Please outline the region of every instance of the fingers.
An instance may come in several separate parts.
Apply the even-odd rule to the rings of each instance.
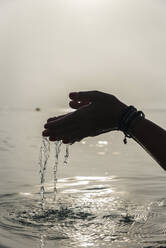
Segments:
[[[69,105],[71,108],[77,109],[81,107],[89,104],[91,102],[87,101],[71,101],[70,100]]]
[[[69,129],[62,132],[58,131],[58,133],[50,132],[48,131],[50,130],[46,130],[43,132],[44,136],[50,137],[49,138],[49,140],[52,141],[57,141],[62,140],[65,144],[69,143],[73,143],[77,141],[79,141],[83,138],[86,137],[86,134],[83,134],[81,130],[74,128],[75,129],[67,128]],[[44,135],[44,132],[48,132],[46,133]]]
[[[68,114],[59,116],[57,117],[49,118],[44,126],[45,130],[43,132],[43,136],[48,137],[49,137],[50,141],[61,140],[65,141],[68,143],[72,143],[76,141],[78,141],[87,136],[86,132],[89,128],[89,124],[88,126],[86,122],[87,122],[91,119],[91,115],[93,104],[90,103],[92,102],[86,99],[82,99],[84,100],[72,100],[69,105],[73,108],[77,109],[77,110]]]
[[[47,129],[43,131],[43,136],[48,137],[50,141],[62,140],[65,144],[69,143],[73,143],[77,141],[79,141],[83,138],[88,136],[89,131],[89,127],[85,127],[85,125],[80,126],[74,123],[72,125],[68,125],[62,128],[61,126],[58,127],[54,129],[54,128]]]
[[[64,124],[68,125],[69,124],[75,119],[75,117],[74,113],[70,113],[65,115],[58,117],[60,118],[55,118],[55,119],[48,122],[44,125],[44,128],[48,129],[53,128],[55,129],[56,127],[61,126]]]
[[[56,137],[58,140],[58,138],[61,139],[64,137],[69,135],[69,134],[74,132],[80,128],[78,126],[73,124],[73,125],[66,126],[65,128],[58,127],[55,129],[47,129],[43,131],[42,135],[46,137]]]
[[[68,126],[76,125],[78,123],[82,125],[82,119],[83,121],[86,115],[87,118],[90,113],[91,109],[91,105],[85,105],[75,111],[65,115],[52,121],[46,123],[44,126],[45,129],[55,129],[59,127],[64,128],[64,129]]]
[[[68,114],[64,115],[62,115],[57,117],[49,118],[47,121],[47,122],[44,127],[45,127],[45,129],[42,133],[43,136],[45,137],[49,137],[50,141],[61,140],[67,133],[72,132],[73,132],[73,130],[77,129],[77,128],[76,124],[72,124],[68,125],[68,123],[69,123],[67,118]],[[61,125],[57,124],[60,120]],[[64,120],[65,118],[65,122]]]
[[[47,121],[47,123],[52,121],[57,120],[66,116],[70,115],[72,113],[69,113],[62,115],[49,118]]]
[[[50,136],[49,139],[51,141],[59,141],[59,140],[52,136]]]
[[[51,121],[53,121],[61,118],[65,116],[66,115],[59,115],[61,116],[52,117],[47,120],[47,123]]]
[[[56,135],[51,134],[50,136],[48,135],[49,136],[49,140],[52,141],[58,141],[62,140],[64,144],[73,144],[75,142],[79,141],[88,136],[88,135],[89,134],[84,132],[83,134],[81,130],[76,131],[70,132],[69,132],[60,136],[58,133],[58,136]]]
[[[83,92],[71,92],[69,95],[70,99],[74,100],[75,101],[89,101],[87,102],[95,101],[99,101],[97,100],[101,99],[101,97],[103,93],[98,91],[83,91],[85,92],[81,91]]]

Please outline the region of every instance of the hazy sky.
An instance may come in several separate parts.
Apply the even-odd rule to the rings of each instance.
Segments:
[[[132,103],[145,104],[149,102],[165,102],[166,107],[166,5],[166,1],[156,0],[46,0],[0,0],[0,82],[1,86],[0,95],[0,105],[35,107],[33,106],[50,107],[61,105],[66,106],[68,92],[78,90],[96,89],[109,92],[115,94],[123,100],[130,104]]]

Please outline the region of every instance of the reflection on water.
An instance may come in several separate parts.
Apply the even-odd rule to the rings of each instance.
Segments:
[[[4,230],[10,230],[11,234],[21,237],[27,240],[28,244],[33,243],[37,239],[40,248],[53,247],[54,244],[57,247],[130,247],[160,247],[165,244],[166,216],[165,212],[166,200],[162,199],[152,202],[148,201],[143,203],[135,202],[131,201],[127,196],[127,192],[123,191],[118,191],[118,183],[120,179],[115,177],[75,177],[60,179],[57,184],[58,190],[57,201],[53,202],[52,194],[50,190],[51,185],[46,185],[46,199],[45,208],[41,210],[38,191],[7,195],[1,195],[0,211],[1,210],[0,228]]]
[[[48,113],[22,110],[5,112],[1,121],[0,138],[0,177],[0,247],[27,248],[31,247],[50,248],[79,248],[84,247],[107,248],[166,248],[166,216],[165,212],[166,202],[165,192],[166,184],[166,177],[165,173],[131,139],[125,147],[122,142],[123,136],[118,133],[110,133],[87,139],[73,145],[70,154],[70,166],[62,166],[58,166],[58,174],[56,202],[54,200],[53,166],[55,161],[55,149],[50,150],[49,164],[47,168],[47,177],[44,184],[45,190],[45,208],[41,210],[40,199],[40,188],[37,162],[41,139],[40,125]],[[166,121],[163,117],[163,112],[150,112],[158,120]],[[65,146],[61,146],[62,152],[59,157],[60,165],[64,165]],[[32,123],[28,122],[31,118]]]

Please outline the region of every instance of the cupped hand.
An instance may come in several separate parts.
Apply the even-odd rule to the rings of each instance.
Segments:
[[[64,144],[65,143],[73,143],[82,139],[89,136],[95,136],[100,134],[106,132],[118,129],[118,123],[121,116],[124,110],[127,106],[116,98],[116,97],[110,94],[105,93],[97,91],[89,91],[85,92],[75,92],[68,94],[71,100],[69,104],[71,108],[76,109],[75,111],[61,116],[50,118],[45,125],[45,129],[43,132],[43,136],[49,137],[50,141],[62,140]]]

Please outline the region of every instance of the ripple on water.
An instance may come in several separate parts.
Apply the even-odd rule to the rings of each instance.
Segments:
[[[46,247],[47,242],[60,242],[60,247],[135,247],[163,247],[164,242],[166,243],[165,235],[166,225],[166,217],[164,209],[165,204],[163,199],[159,202],[151,202],[140,205],[135,202],[132,202],[124,198],[124,192],[118,192],[116,188],[116,178],[106,177],[78,177],[76,178],[67,178],[59,180],[58,185],[58,195],[56,204],[52,199],[52,194],[48,191],[45,207],[42,211],[40,204],[40,197],[36,192],[17,194],[5,194],[0,196],[0,209],[1,213],[0,220],[0,228],[14,234],[24,238],[38,240],[42,241],[41,247]],[[49,191],[51,186],[48,185]]]

